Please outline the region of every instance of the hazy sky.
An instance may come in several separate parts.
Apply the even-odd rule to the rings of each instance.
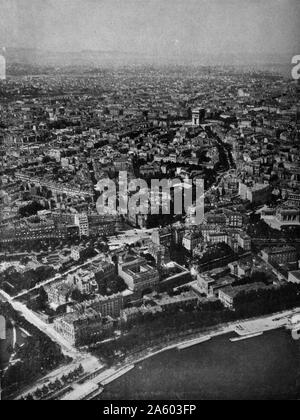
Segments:
[[[65,51],[79,51],[84,49],[103,50],[114,50],[155,55],[176,55],[232,53],[236,54],[247,53],[287,53],[300,54],[300,0],[0,0],[0,44],[15,47],[26,47]]]

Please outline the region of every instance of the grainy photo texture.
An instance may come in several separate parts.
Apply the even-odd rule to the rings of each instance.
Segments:
[[[98,414],[134,418],[144,415],[199,416],[201,400],[299,400],[300,394],[300,0],[0,0],[0,399],[18,401],[97,400]]]

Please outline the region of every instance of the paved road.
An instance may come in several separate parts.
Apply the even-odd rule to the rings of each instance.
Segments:
[[[38,388],[50,381],[54,381],[61,378],[65,374],[75,369],[80,365],[81,363],[86,373],[91,373],[96,371],[103,367],[102,363],[95,357],[88,353],[82,352],[75,348],[59,334],[54,329],[51,325],[47,324],[43,321],[22,303],[13,300],[8,294],[1,290],[0,291],[0,297],[1,301],[10,303],[14,309],[22,315],[29,323],[33,325],[46,335],[53,341],[59,345],[64,355],[72,358],[73,360],[70,364],[61,367],[41,379],[31,388],[26,390],[25,394],[32,393]]]
[[[23,304],[12,299],[8,294],[1,290],[0,291],[0,295],[4,301],[9,302],[15,310],[21,314],[27,321],[36,327],[41,331],[46,334],[54,341],[60,345],[62,349],[68,356],[73,357],[78,356],[78,351],[60,335],[55,331],[53,327],[43,321]]]

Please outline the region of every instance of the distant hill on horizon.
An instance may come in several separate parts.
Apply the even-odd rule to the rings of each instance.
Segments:
[[[134,52],[110,51],[100,51],[86,50],[75,52],[45,51],[37,49],[19,48],[6,48],[6,58],[8,66],[15,64],[28,65],[51,66],[115,66],[138,65],[193,65],[216,66],[220,65],[257,67],[262,69],[278,71],[283,74],[290,72],[292,56],[288,54],[284,55],[251,55],[237,56],[233,54],[215,55],[205,55],[201,54],[190,56],[188,53],[183,56],[162,56],[143,54],[138,54]]]

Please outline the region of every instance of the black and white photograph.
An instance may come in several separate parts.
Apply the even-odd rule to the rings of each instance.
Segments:
[[[98,416],[133,417],[167,415],[199,418],[203,401],[283,401],[300,400],[300,0],[0,0],[0,401],[95,401]]]

